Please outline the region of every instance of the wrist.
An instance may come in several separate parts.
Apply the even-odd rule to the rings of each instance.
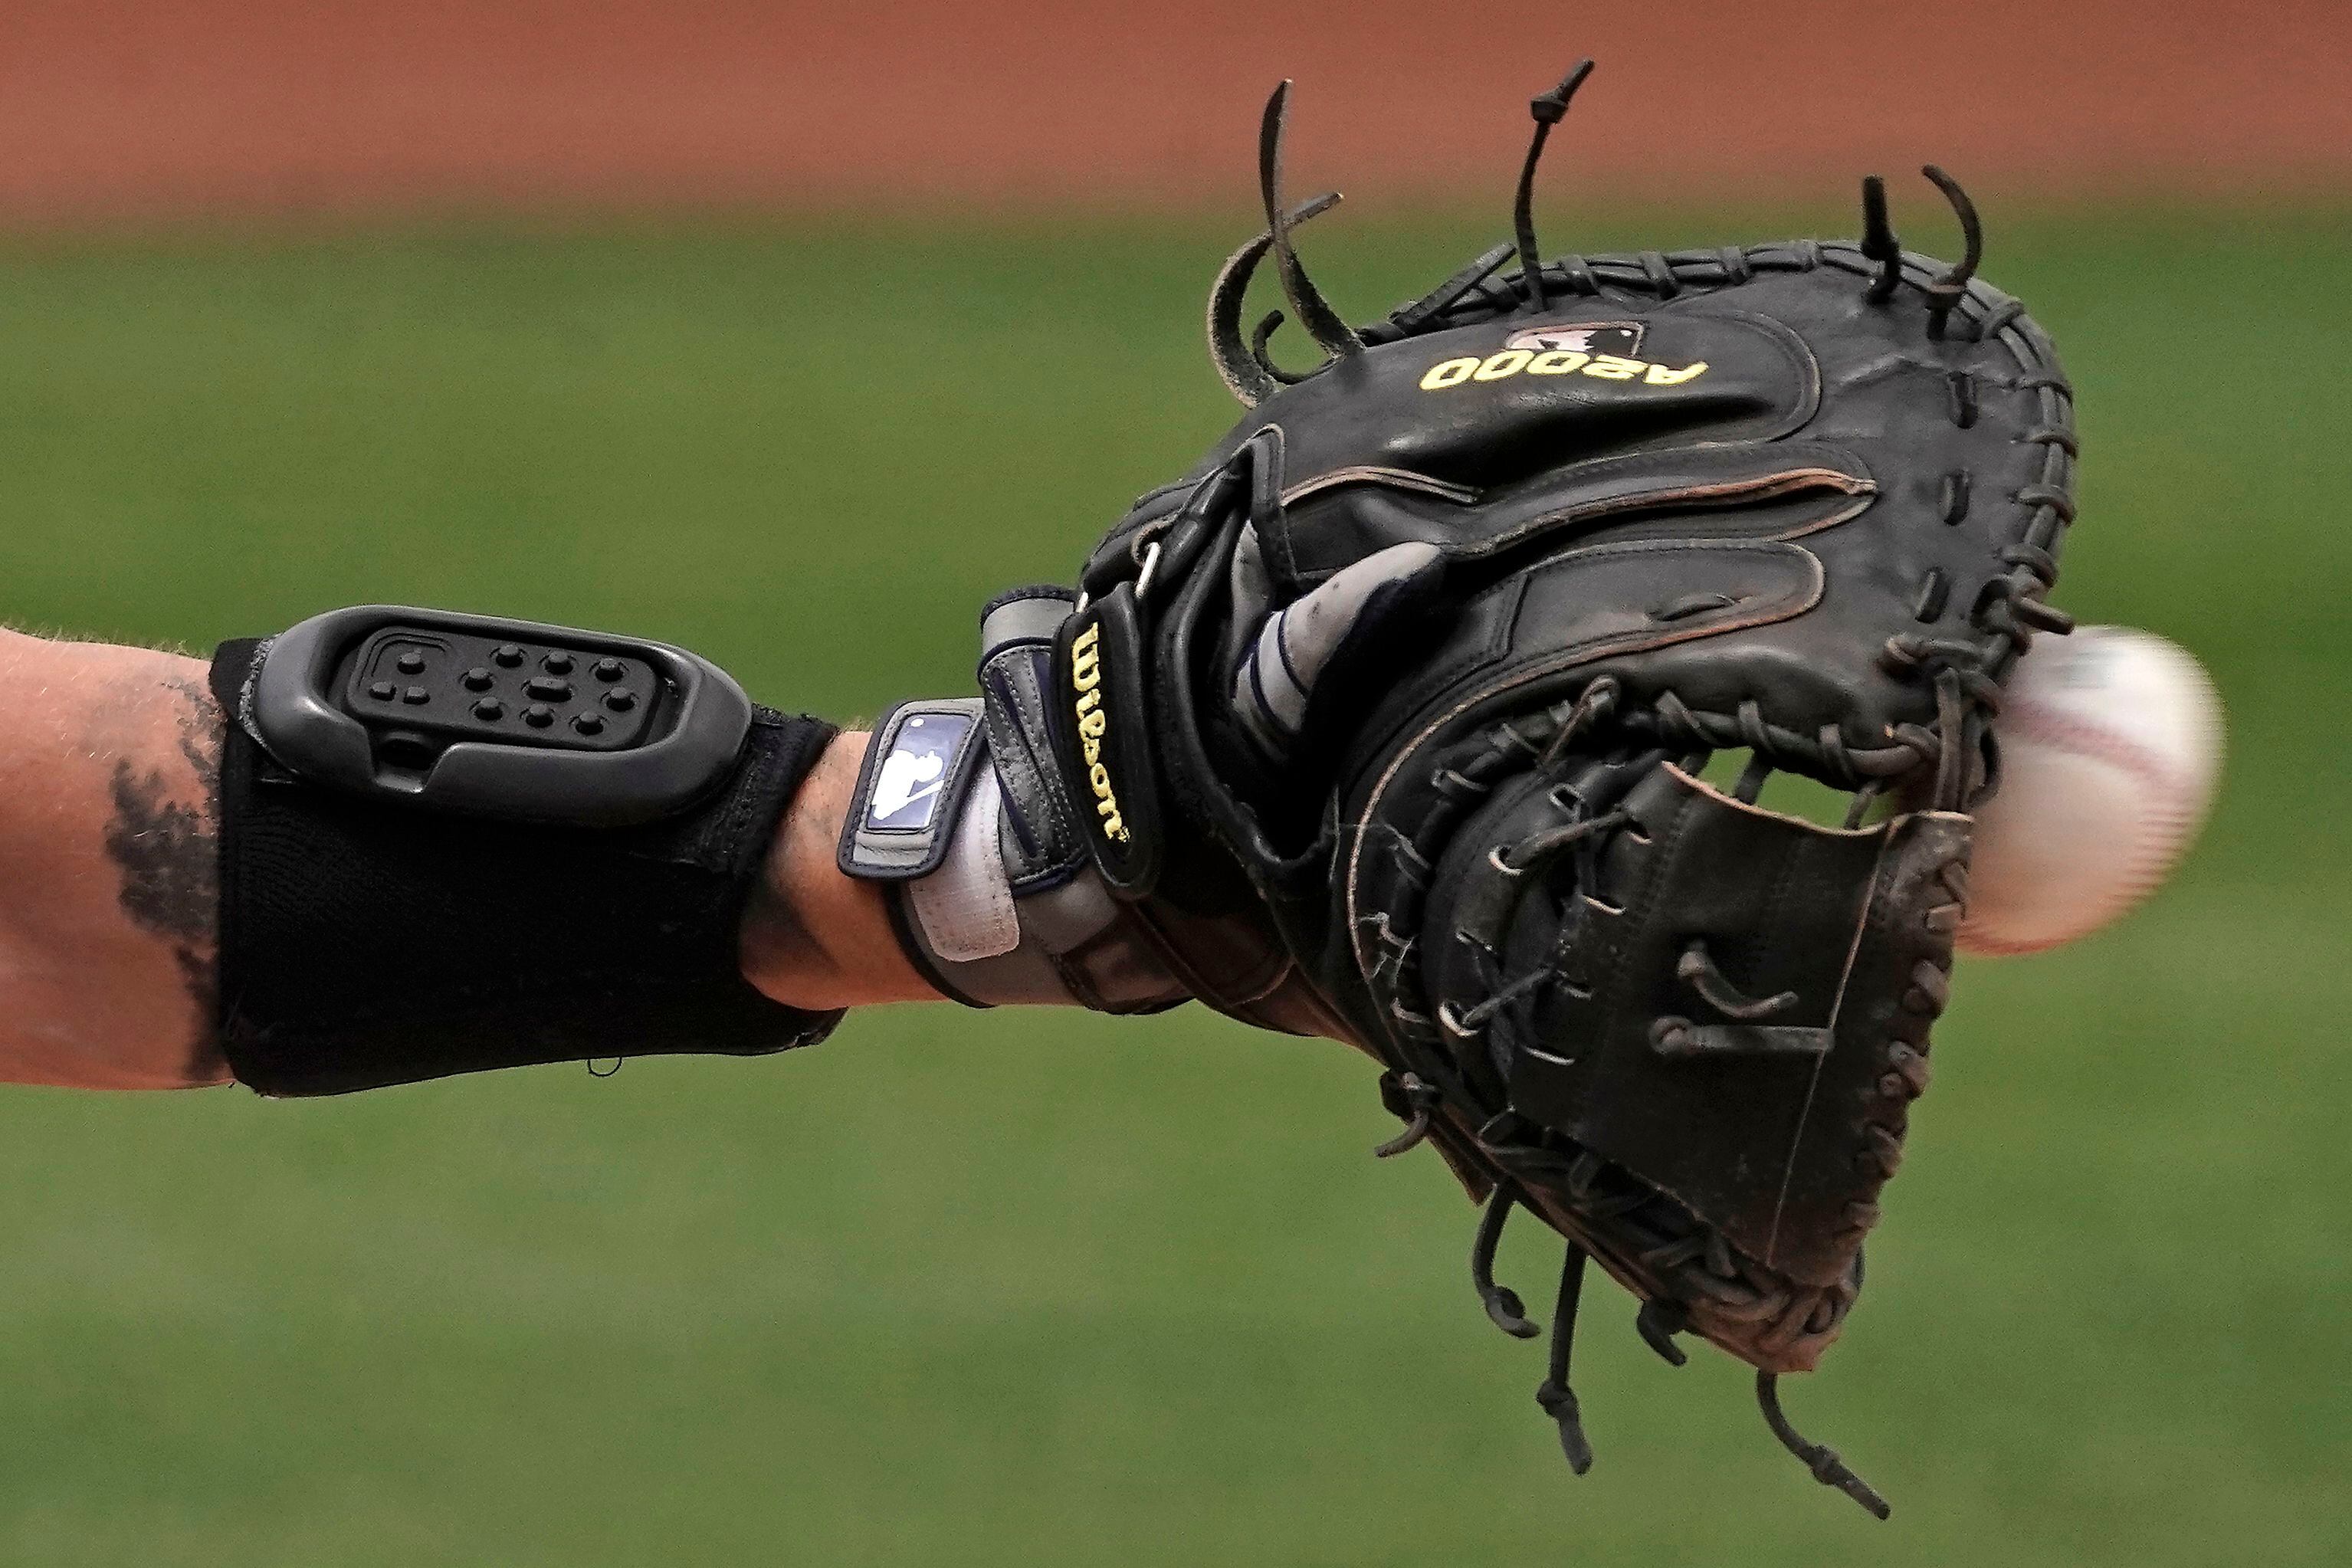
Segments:
[[[845,731],[833,739],[778,824],[766,864],[747,901],[740,929],[740,953],[742,976],[770,999],[813,1012],[890,1001],[940,999],[901,951],[881,886],[844,876],[836,864],[836,845],[855,793],[859,765],[870,737],[865,731]]]
[[[1048,670],[1054,634],[1069,612],[1069,596],[1057,590],[1026,590],[996,600],[982,616],[982,698],[907,702],[890,711],[869,742],[845,812],[857,829],[841,837],[836,859],[845,875],[880,891],[901,952],[939,993],[973,1005],[1073,1005],[1118,1014],[1159,1011],[1187,999],[1192,991],[1171,973],[1139,909],[1116,896],[1087,854],[1084,826],[1055,755]]]

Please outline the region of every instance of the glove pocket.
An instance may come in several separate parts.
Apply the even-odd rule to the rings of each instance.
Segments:
[[[1616,839],[1562,942],[1563,963],[1578,984],[1558,987],[1538,1010],[1534,1036],[1555,1048],[1524,1052],[1512,1066],[1511,1105],[1666,1192],[1750,1258],[1798,1281],[1824,1288],[1846,1278],[1883,1185],[1899,1160],[1905,1108],[1926,1086],[1927,1028],[1943,1003],[1969,819],[1942,813],[1898,817],[1865,829],[1827,829],[1722,795],[1666,765],[1627,797],[1633,826]]]

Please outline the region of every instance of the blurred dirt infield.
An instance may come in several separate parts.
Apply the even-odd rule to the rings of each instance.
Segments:
[[[2255,8],[2208,0],[1990,0],[1978,4],[1818,5],[1685,0],[1678,5],[1444,7],[1372,0],[1141,6],[1044,0],[890,5],[418,0],[397,5],[269,0],[16,0],[0,8],[0,222],[214,212],[929,200],[1021,205],[1244,202],[1255,113],[1274,79],[1297,76],[1296,183],[1342,183],[1378,197],[1488,196],[1508,188],[1528,98],[1581,53],[1601,59],[1559,178],[1613,195],[1723,195],[1756,184],[1945,161],[1977,185],[2087,196],[2180,185],[2244,200],[2339,192],[2352,184],[2352,4],[2286,0]]]

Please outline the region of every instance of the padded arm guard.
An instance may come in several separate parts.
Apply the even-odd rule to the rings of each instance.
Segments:
[[[320,616],[275,639],[222,644],[210,684],[230,716],[221,789],[220,1038],[237,1079],[269,1096],[332,1094],[472,1071],[562,1060],[687,1052],[762,1054],[820,1040],[840,1017],[776,1005],[740,976],[738,927],[781,816],[835,731],[824,721],[753,708],[723,672],[683,651],[585,631],[373,606]]]

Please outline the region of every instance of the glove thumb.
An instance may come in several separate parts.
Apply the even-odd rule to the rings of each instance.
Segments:
[[[1433,543],[1411,542],[1390,546],[1342,569],[1303,597],[1267,616],[1235,664],[1231,700],[1242,727],[1270,763],[1288,757],[1319,696],[1327,696],[1336,670],[1355,661],[1380,626],[1408,604],[1417,603],[1442,573],[1442,552]]]

